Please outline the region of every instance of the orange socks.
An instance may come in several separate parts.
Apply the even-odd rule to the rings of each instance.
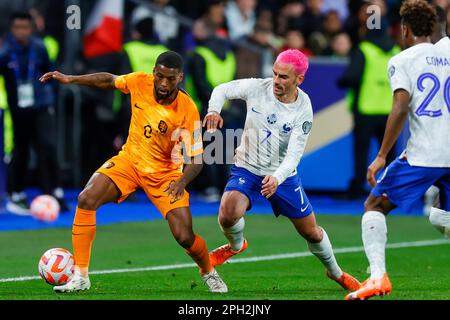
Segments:
[[[78,208],[77,207],[76,211],[72,229],[72,241],[76,265],[82,268],[84,267],[88,267],[89,265],[92,244],[95,237],[96,229],[96,211],[86,210]]]
[[[191,256],[192,259],[196,262],[200,269],[200,273],[203,275],[212,272],[213,268],[210,261],[207,247],[206,243],[202,237],[198,235],[195,235],[195,241],[189,249],[186,249],[187,254]]]

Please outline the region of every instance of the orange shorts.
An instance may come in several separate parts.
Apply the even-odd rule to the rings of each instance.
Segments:
[[[182,176],[182,172],[176,171],[150,174],[137,171],[134,166],[126,156],[122,155],[117,155],[109,160],[100,168],[96,171],[107,176],[113,181],[120,191],[121,195],[117,203],[124,201],[130,194],[140,188],[142,188],[150,200],[165,218],[167,213],[176,208],[189,207],[189,194],[185,190],[183,197],[175,201],[164,192],[165,188],[171,183],[177,180]]]

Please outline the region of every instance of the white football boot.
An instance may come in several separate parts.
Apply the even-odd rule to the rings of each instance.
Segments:
[[[75,271],[74,275],[70,281],[64,285],[58,286],[56,286],[53,288],[55,292],[61,293],[68,292],[76,292],[80,291],[89,290],[91,285],[89,278],[90,277],[82,277],[80,273],[76,272]]]
[[[207,274],[201,276],[204,282],[208,287],[210,292],[219,293],[227,293],[228,291],[227,285],[226,285],[220,277],[216,270],[214,269],[213,271]]]

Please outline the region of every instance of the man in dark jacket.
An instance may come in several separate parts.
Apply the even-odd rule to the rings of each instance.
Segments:
[[[45,46],[41,40],[32,36],[33,31],[32,16],[28,13],[14,13],[10,20],[10,32],[6,37],[4,44],[0,51],[0,74],[4,76],[8,103],[12,117],[14,138],[14,147],[11,160],[8,167],[8,181],[7,186],[9,197],[7,204],[7,210],[15,214],[28,215],[29,211],[25,191],[30,147],[32,146],[36,154],[40,185],[43,193],[53,195],[58,199],[62,212],[68,209],[63,199],[63,190],[59,186],[58,176],[60,177],[56,154],[55,128],[56,130],[54,103],[55,105],[55,91],[51,84],[42,85],[38,80],[40,76],[51,69],[51,64]]]

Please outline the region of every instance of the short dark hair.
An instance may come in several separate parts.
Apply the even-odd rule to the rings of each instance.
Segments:
[[[437,18],[436,9],[431,5],[424,0],[406,0],[402,5],[400,9],[400,15],[402,19],[403,23],[407,24],[411,29],[415,36],[430,36],[433,32]]]
[[[176,69],[183,70],[183,65],[184,65],[182,56],[176,52],[172,51],[166,51],[158,56],[155,65],[162,65],[168,68],[172,68]]]
[[[15,12],[11,14],[9,20],[11,26],[13,22],[18,19],[23,20],[27,20],[31,22],[33,21],[32,15],[28,12],[25,11],[21,12]]]

